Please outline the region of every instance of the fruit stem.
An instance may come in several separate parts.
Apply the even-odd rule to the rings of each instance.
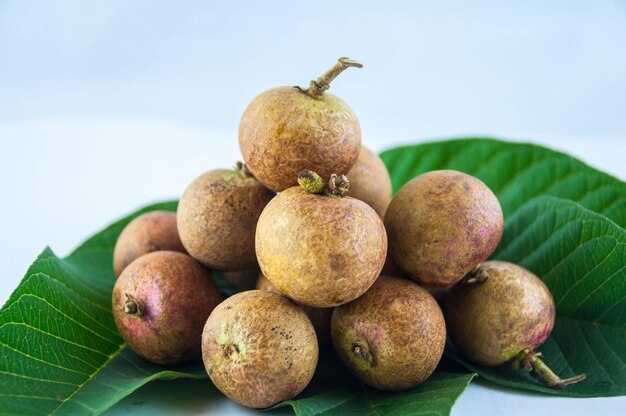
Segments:
[[[348,192],[349,186],[349,181],[345,175],[332,174],[328,183],[329,184],[325,184],[323,178],[315,172],[308,170],[304,170],[299,173],[297,180],[301,187],[308,192],[314,194],[320,194],[324,193],[326,195],[338,197],[343,197]]]
[[[318,98],[322,96],[325,91],[329,89],[331,83],[341,72],[350,67],[362,68],[364,66],[359,62],[346,57],[341,57],[336,64],[324,73],[316,80],[311,81],[308,89],[303,91],[313,98]],[[303,90],[299,87],[300,90]]]
[[[245,178],[248,178],[253,176],[245,164],[240,161],[237,161],[235,165],[235,170],[239,173]]]
[[[342,175],[332,174],[329,181],[328,186],[328,193],[334,196],[341,197],[345,196],[348,191],[350,183],[346,176]]]
[[[297,179],[301,187],[308,192],[314,194],[320,194],[324,191],[325,185],[323,179],[316,173],[309,170],[305,170],[300,172]]]
[[[518,356],[513,363],[514,367],[521,368],[527,371],[534,370],[543,381],[551,387],[558,388],[562,388],[570,384],[576,383],[585,379],[585,374],[581,374],[568,378],[562,379],[557,375],[540,359],[541,353],[528,349],[524,349]]]
[[[483,267],[481,263],[472,269],[461,281],[465,284],[477,284],[483,283],[488,280],[488,275],[484,273]]]
[[[142,316],[144,312],[145,308],[145,304],[131,295],[127,293],[126,295],[126,299],[125,303],[123,307],[123,313],[130,315]]]

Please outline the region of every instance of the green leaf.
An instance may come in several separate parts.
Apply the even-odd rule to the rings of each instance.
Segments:
[[[626,395],[626,231],[609,220],[570,201],[545,196],[530,202],[507,220],[502,242],[494,257],[523,265],[543,279],[553,294],[557,308],[557,316],[554,330],[546,342],[539,348],[547,364],[560,376],[566,377],[585,372],[588,379],[560,390],[547,387],[531,374],[513,371],[506,365],[494,368],[481,367],[467,362],[450,351],[449,355],[487,379],[505,385],[561,395],[586,397]]]
[[[19,415],[47,414],[51,413],[98,414],[142,385],[153,379],[185,377],[196,378],[206,376],[201,366],[196,364],[170,368],[159,367],[140,359],[126,348],[114,324],[111,309],[111,292],[115,279],[112,268],[112,251],[118,235],[130,220],[141,213],[158,209],[175,210],[177,202],[168,202],[147,207],[112,225],[88,240],[65,259],[59,259],[50,249],[46,249],[30,267],[22,281],[0,312],[0,413]]]
[[[604,173],[598,171],[571,156],[532,144],[514,143],[482,138],[433,142],[396,148],[385,151],[381,155],[391,175],[394,191],[419,174],[432,170],[443,169],[452,169],[462,171],[477,177],[487,184],[498,197],[506,218],[535,196],[550,195],[575,201],[587,208],[608,217],[622,227],[626,227],[626,184]]]

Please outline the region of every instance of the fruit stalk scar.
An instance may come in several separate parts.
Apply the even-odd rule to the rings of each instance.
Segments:
[[[142,316],[145,308],[145,304],[141,301],[137,299],[133,296],[127,293],[126,294],[126,300],[123,307],[123,312],[128,315]]]
[[[530,371],[534,370],[543,381],[551,387],[558,388],[562,388],[570,384],[576,383],[585,379],[585,374],[581,374],[568,378],[562,379],[558,376],[539,358],[542,354],[539,352],[532,351],[531,349],[525,349],[516,357],[512,363],[512,367],[515,369],[522,369],[525,371]]]
[[[355,341],[352,345],[351,350],[354,355],[360,359],[366,361],[372,368],[374,365],[374,358],[370,351],[367,343],[365,342]]]
[[[297,180],[301,187],[308,192],[314,194],[319,194],[323,192],[325,187],[323,179],[316,173],[312,171],[308,170],[304,170],[298,174]]]
[[[345,196],[349,189],[350,184],[347,177],[344,175],[331,174],[331,176],[328,185],[328,193],[331,195],[341,197]]]
[[[304,90],[300,87],[296,87],[313,98],[318,98],[322,96],[325,91],[329,89],[331,83],[341,72],[350,67],[362,68],[364,66],[359,62],[346,57],[341,57],[336,64],[315,80],[310,81],[309,89]]]

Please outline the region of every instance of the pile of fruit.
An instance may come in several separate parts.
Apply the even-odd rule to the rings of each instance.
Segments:
[[[520,266],[500,261],[486,261],[499,244],[503,230],[503,215],[499,202],[489,188],[478,179],[457,171],[431,171],[412,179],[393,196],[388,172],[379,157],[362,146],[359,122],[349,106],[337,97],[326,93],[331,81],[348,67],[362,67],[358,62],[342,57],[337,64],[307,87],[276,87],[257,96],[246,109],[239,126],[239,144],[244,161],[233,170],[212,170],[196,178],[184,192],[176,213],[152,212],[136,218],[121,232],[114,251],[114,269],[118,278],[113,291],[112,304],[116,325],[130,348],[145,359],[158,364],[175,364],[202,356],[206,370],[216,387],[235,402],[260,409],[295,397],[307,386],[316,370],[320,348],[332,348],[355,377],[379,390],[406,390],[426,380],[433,373],[443,354],[447,333],[453,345],[463,356],[481,365],[496,366],[508,362],[515,368],[534,372],[548,384],[557,388],[584,379],[582,375],[562,380],[547,367],[535,349],[545,341],[554,326],[555,306],[551,294],[540,279]],[[224,300],[212,276],[212,270],[220,271],[225,278],[245,290]]]

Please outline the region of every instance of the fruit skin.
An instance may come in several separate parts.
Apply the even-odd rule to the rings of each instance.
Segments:
[[[465,173],[449,170],[427,172],[411,180],[400,189],[389,205],[385,218],[385,224],[389,240],[389,252],[396,265],[411,278],[423,285],[433,287],[443,287],[452,285],[461,279],[473,268],[488,258],[493,252],[500,241],[503,230],[503,216],[501,207],[495,195],[483,182]]]
[[[363,201],[372,207],[378,213],[381,218],[384,218],[388,206],[392,198],[392,186],[390,176],[384,163],[378,155],[362,145],[361,147],[358,158],[351,170],[346,175],[350,182],[350,186],[347,195]]]
[[[487,261],[473,275],[487,277],[485,282],[466,283],[463,281],[455,285],[446,296],[445,313],[449,331],[452,341],[461,354],[476,363],[488,366],[495,366],[505,363],[527,348],[533,350],[544,342],[552,331],[555,320],[555,305],[551,294],[545,284],[536,276],[522,267],[511,263],[500,261]]]
[[[324,347],[331,344],[330,331],[330,322],[333,310],[333,308],[321,308],[309,306],[302,304],[296,303],[306,314],[312,323],[315,330],[319,346]],[[256,289],[277,293],[281,294],[264,275],[260,272],[256,285]]]
[[[297,302],[316,307],[331,307],[351,301],[361,295],[374,283],[384,265],[387,249],[387,239],[382,221],[373,209],[363,202],[350,197],[327,196],[311,194],[299,187],[292,187],[281,193],[268,204],[258,220],[256,236],[256,252],[261,271],[279,291]]]
[[[239,145],[244,160],[248,168],[257,179],[273,190],[279,192],[297,184],[297,175],[304,170],[314,170],[327,182],[332,173],[346,174],[354,164],[359,152],[361,141],[361,131],[356,115],[346,103],[338,97],[327,93],[315,98],[295,87],[284,86],[265,91],[252,100],[243,114],[239,127]]]
[[[363,296],[352,302],[335,308],[331,322],[331,334],[333,343],[340,358],[353,374],[366,383],[378,389],[394,391],[408,389],[422,382],[432,374],[440,360],[445,346],[446,330],[443,314],[434,298],[424,289],[410,280],[396,277],[381,276],[375,284]]]
[[[200,339],[204,323],[213,309],[221,300],[218,288],[213,280],[210,272],[186,254],[169,251],[159,251],[144,255],[132,263],[122,272],[113,289],[112,304],[114,319],[120,333],[130,348],[146,360],[159,364],[174,364],[196,358],[200,355]],[[128,294],[141,303],[142,314],[129,314],[124,311]]]
[[[207,266],[222,271],[238,271],[254,267],[256,263],[254,243],[256,222],[264,207],[273,198],[274,193],[265,187],[254,178],[240,170],[236,171],[223,169],[217,169],[205,173],[194,180],[185,191],[179,203],[177,213],[178,229],[181,240],[190,255]]]
[[[207,320],[202,337],[202,354],[207,373],[217,388],[232,400],[247,407],[264,408],[294,397],[308,385],[314,373],[317,363],[319,351],[313,326],[303,311],[285,297],[275,293],[257,290],[238,293],[218,305]]]
[[[114,249],[113,264],[116,277],[120,275],[124,268],[137,258],[145,254],[155,251],[164,250],[177,251],[182,253],[186,253],[178,234],[176,220],[176,214],[172,212],[162,211],[153,211],[141,215],[132,220],[123,230],[118,238]]]

